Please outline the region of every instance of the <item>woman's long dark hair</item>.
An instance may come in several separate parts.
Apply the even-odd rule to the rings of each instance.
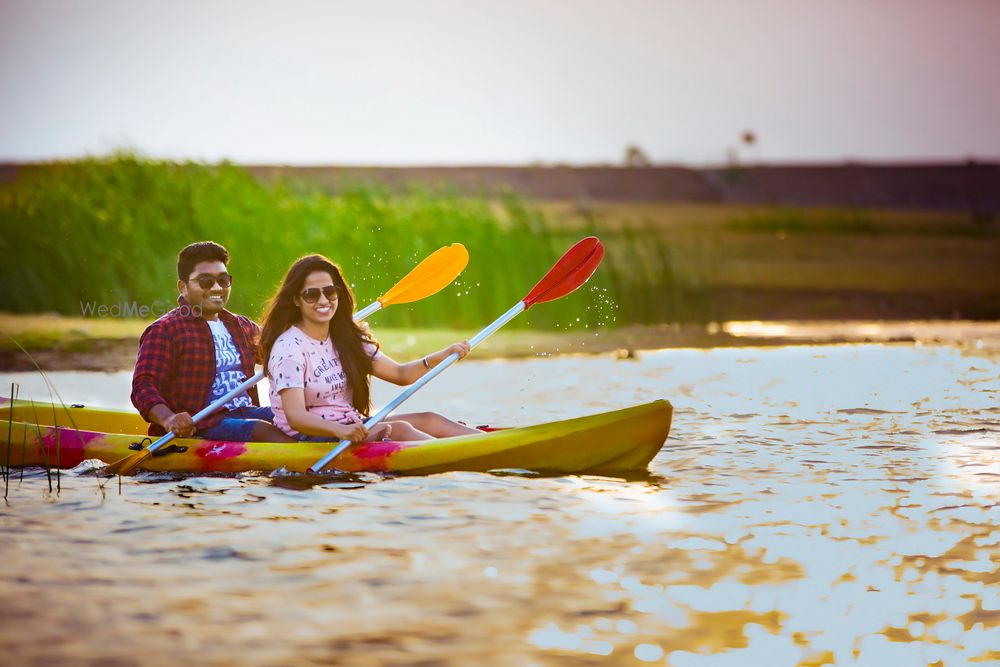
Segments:
[[[278,336],[301,320],[301,311],[294,301],[303,289],[306,278],[313,272],[328,273],[340,292],[337,307],[329,325],[330,336],[338,354],[346,376],[347,386],[351,389],[353,407],[367,417],[371,408],[370,390],[371,358],[364,350],[363,343],[379,345],[366,328],[358,325],[353,319],[355,299],[338,266],[322,255],[308,255],[297,260],[288,270],[278,290],[272,298],[265,311],[259,346],[260,361],[266,369],[272,348]]]

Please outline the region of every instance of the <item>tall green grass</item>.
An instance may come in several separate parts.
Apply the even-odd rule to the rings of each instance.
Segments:
[[[319,251],[341,264],[361,306],[374,300],[434,249],[459,241],[470,250],[471,263],[456,283],[438,295],[414,304],[395,307],[378,316],[379,325],[479,328],[517,302],[581,233],[564,231],[526,201],[511,194],[494,201],[464,197],[456,193],[415,188],[399,194],[373,184],[348,185],[332,196],[305,183],[282,181],[266,186],[238,166],[155,161],[120,153],[109,158],[47,164],[25,172],[16,182],[0,188],[0,281],[0,311],[81,314],[81,303],[113,304],[125,302],[172,304],[176,296],[176,251],[190,242],[208,239],[224,244],[231,254],[230,272],[236,277],[229,308],[257,318],[289,265],[300,255]],[[678,316],[669,250],[653,232],[618,234],[606,241],[609,256],[589,284],[579,292],[532,310],[511,326],[559,329],[667,321]]]

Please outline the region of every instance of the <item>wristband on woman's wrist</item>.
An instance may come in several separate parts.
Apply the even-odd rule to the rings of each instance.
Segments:
[[[429,370],[432,368],[429,364],[427,356],[426,356],[422,358],[422,363],[425,368],[425,369]]]

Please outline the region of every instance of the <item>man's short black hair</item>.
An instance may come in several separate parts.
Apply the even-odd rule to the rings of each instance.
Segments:
[[[203,241],[190,244],[179,252],[177,260],[177,269],[179,281],[187,281],[194,268],[198,263],[208,261],[220,261],[228,265],[230,258],[228,251],[222,245],[209,241]]]

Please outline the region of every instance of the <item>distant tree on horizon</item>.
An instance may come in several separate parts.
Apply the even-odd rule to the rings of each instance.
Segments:
[[[636,144],[630,144],[626,146],[624,160],[625,167],[650,167],[652,163],[648,156],[642,148]]]

